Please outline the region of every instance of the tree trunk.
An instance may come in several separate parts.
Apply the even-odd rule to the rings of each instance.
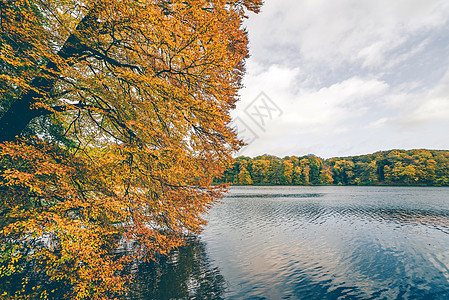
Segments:
[[[31,86],[40,92],[39,93],[34,90],[28,90],[23,92],[17,100],[13,103],[0,120],[0,143],[7,141],[14,141],[22,132],[33,119],[43,114],[43,109],[33,109],[33,105],[49,95],[53,89],[58,79],[58,75],[61,71],[56,63],[51,61],[45,67],[46,71],[42,76],[38,76],[31,81]],[[57,54],[61,58],[66,60],[69,66],[73,64],[86,53],[89,49],[82,41],[85,36],[92,30],[98,27],[98,8],[93,8],[85,16],[78,25],[73,33],[71,34]]]

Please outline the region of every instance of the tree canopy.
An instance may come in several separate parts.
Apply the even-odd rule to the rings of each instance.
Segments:
[[[253,158],[245,157],[238,157],[233,165],[225,171],[223,176],[216,179],[217,184],[227,182],[240,185],[329,185],[333,184],[340,185],[415,185],[438,186],[449,186],[449,151],[420,149],[418,150],[398,150],[382,151],[371,154],[358,156],[331,158],[325,160],[313,155],[299,157],[295,156],[289,156],[281,158],[269,155],[264,155]]]
[[[199,232],[204,222],[202,215],[222,195],[225,186],[212,186],[213,177],[218,177],[232,162],[232,153],[242,145],[229,126],[229,113],[238,97],[247,51],[247,34],[242,25],[248,11],[258,12],[262,0],[185,0],[181,1],[163,0],[148,1],[122,0],[81,1],[63,0],[5,0],[0,3],[0,204],[0,272],[2,296],[12,298],[40,297],[47,298],[96,298],[113,297],[124,290],[126,282],[120,272],[132,260],[152,257],[157,253],[165,253],[182,244],[184,233]],[[15,291],[12,282],[20,279],[23,283]],[[57,290],[51,282],[57,282],[65,289]],[[24,274],[25,270],[32,270],[32,274]]]

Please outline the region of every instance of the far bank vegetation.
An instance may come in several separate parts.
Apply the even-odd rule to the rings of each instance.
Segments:
[[[378,152],[366,155],[324,159],[313,155],[301,156],[289,156],[282,158],[270,155],[264,155],[253,158],[241,156],[237,158],[232,167],[225,172],[223,178],[217,179],[217,183],[228,182],[238,185],[413,185],[436,186],[449,186],[449,151],[435,150],[422,150],[394,150]]]

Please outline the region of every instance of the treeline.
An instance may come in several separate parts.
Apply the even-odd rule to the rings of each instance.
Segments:
[[[269,155],[264,155],[253,158],[245,157],[238,157],[233,166],[225,172],[222,178],[216,179],[217,183],[228,182],[239,185],[365,185],[416,185],[439,186],[449,186],[449,151],[433,150],[389,150],[367,155],[333,158],[324,160],[314,155],[300,156],[302,157],[292,156],[281,158]]]

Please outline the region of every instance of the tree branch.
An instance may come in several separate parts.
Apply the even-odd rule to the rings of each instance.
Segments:
[[[59,78],[58,74],[61,72],[59,65],[54,61],[49,61],[46,66],[41,75],[34,78],[30,84],[32,88],[22,93],[19,98],[13,103],[0,120],[0,143],[7,141],[11,141],[15,140],[32,120],[39,115],[33,107],[35,103],[43,100],[53,89]],[[86,33],[97,28],[98,24],[97,20],[100,9],[96,6],[90,10],[77,26],[75,30],[68,38],[61,49],[58,51],[57,56],[65,60],[66,64],[69,66],[73,65],[85,55],[85,51],[90,49],[82,42]]]

